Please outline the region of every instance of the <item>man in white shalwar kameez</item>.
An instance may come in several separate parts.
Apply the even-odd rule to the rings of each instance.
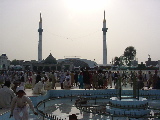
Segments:
[[[37,77],[36,73],[33,72],[32,77],[32,90],[34,88],[36,81],[36,75]]]
[[[51,90],[52,88],[52,86],[51,79],[49,79],[46,77],[44,84],[44,90]]]
[[[22,85],[21,87],[17,87],[16,92],[17,96],[13,98],[11,105],[11,112],[10,117],[14,116],[15,120],[29,120],[29,110],[28,112],[29,106],[30,108],[36,116],[38,114],[34,111],[34,107],[31,100],[30,101],[29,97],[25,96],[26,94],[24,90],[24,88]],[[20,114],[21,112],[22,114],[22,115]]]
[[[33,94],[44,94],[45,93],[44,88],[44,82],[43,84],[44,78],[42,78],[42,80],[35,84],[34,88],[33,89]]]
[[[9,108],[11,104],[12,99],[15,97],[14,91],[11,89],[10,88],[10,83],[11,85],[10,81],[6,81],[3,87],[3,88],[0,89],[0,108]]]

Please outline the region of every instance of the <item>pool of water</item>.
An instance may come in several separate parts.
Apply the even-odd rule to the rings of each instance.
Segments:
[[[106,119],[110,120],[108,116],[105,116],[91,113],[83,112],[83,111],[76,108],[75,103],[76,98],[72,98],[72,101],[71,98],[59,98],[61,99],[57,99],[51,100],[46,102],[45,107],[43,103],[41,106],[39,106],[40,111],[41,110],[45,112],[43,113],[51,114],[56,116],[61,119],[66,120],[64,119],[68,120],[69,116],[69,115],[76,114],[76,115],[78,119],[79,120],[108,120]]]
[[[69,115],[76,114],[78,120],[130,120],[126,117],[112,117],[108,115],[102,115],[86,112],[82,111],[77,108],[76,109],[75,102],[77,99],[76,97],[71,97],[73,98],[66,98],[52,99],[46,102],[41,104],[38,108],[40,110],[41,110],[45,113],[46,113],[51,116],[52,115],[58,116],[57,117],[57,118],[65,120],[68,120],[69,116]],[[160,100],[149,100],[149,106],[153,108],[159,109],[160,107]],[[109,101],[109,99],[98,99],[96,100],[97,104],[107,104]],[[150,118],[140,118],[137,120],[160,120],[160,118],[148,119]],[[160,111],[158,110],[151,109],[151,114],[153,115],[158,112],[159,113]],[[90,100],[86,103],[89,104],[94,104],[95,102],[95,100]]]
[[[101,115],[85,112],[76,108],[75,103],[75,99],[76,101],[77,97],[72,98],[72,101],[71,98],[63,98],[57,99],[57,98],[53,100],[47,101],[44,107],[44,104],[42,104],[39,106],[39,110],[41,110],[48,114],[54,115],[64,120],[68,120],[68,116],[72,114],[76,114],[78,118],[78,120],[111,120],[113,119],[109,116]],[[159,113],[160,111],[160,100],[156,100],[148,99],[149,103],[149,107],[150,106],[156,109],[151,109],[151,113],[154,115],[155,113]],[[37,116],[34,115],[30,109],[30,119],[28,120],[50,120],[43,118],[40,114]],[[113,120],[127,120],[127,118],[123,117],[114,117]],[[94,93],[90,93],[99,96],[99,93],[106,93],[107,91],[97,92],[99,90],[95,90]],[[107,101],[111,98],[108,98],[104,99],[98,99],[97,102],[109,102]],[[5,118],[5,115],[2,120],[13,120],[13,118],[11,119],[9,119],[9,115],[11,114],[7,114]],[[126,87],[122,89],[130,90],[131,88],[128,84],[127,87]],[[66,92],[62,92],[58,95],[64,96],[63,94],[67,93]],[[90,100],[89,103],[93,103],[95,102],[94,100]],[[125,92],[128,93],[123,95],[128,95],[130,96],[129,92]],[[81,93],[87,93],[87,90],[85,91]],[[156,120],[160,120],[160,118],[156,118],[158,119],[153,119]],[[60,91],[58,89],[55,93]],[[74,90],[76,91],[74,92],[80,92],[78,91]],[[149,120],[147,119],[142,119],[145,120]],[[112,93],[111,96],[113,97]],[[108,96],[108,95],[109,94],[105,95]],[[150,99],[152,97],[151,95]],[[37,105],[37,104],[38,103],[34,104]],[[146,92],[145,90],[144,92]],[[54,96],[56,95],[52,95]],[[36,99],[35,101],[37,101]],[[138,120],[140,120],[139,118]],[[154,93],[154,90],[153,91]],[[88,92],[89,93],[91,92]]]

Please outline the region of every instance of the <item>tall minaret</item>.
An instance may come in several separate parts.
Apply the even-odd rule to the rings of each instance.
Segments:
[[[38,31],[39,33],[39,37],[38,50],[38,62],[41,62],[42,60],[42,31],[43,33],[42,24],[42,19],[41,14],[40,12],[40,16],[39,27]]]
[[[102,29],[103,33],[103,65],[107,65],[107,51],[106,38],[106,33],[108,29],[107,27],[106,29],[106,23],[105,16],[105,12],[104,10],[104,14],[103,27]]]

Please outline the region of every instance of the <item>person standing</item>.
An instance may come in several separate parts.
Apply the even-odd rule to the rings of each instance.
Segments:
[[[54,73],[53,71],[51,75],[50,78],[51,76],[52,85],[52,89],[56,89],[55,82],[56,84],[56,78]]]
[[[153,79],[152,81],[153,78],[153,76],[151,72],[152,71],[148,71],[148,89],[151,87]]]
[[[110,86],[111,89],[112,87],[112,73],[113,72],[109,71],[108,76],[108,83]]]
[[[103,77],[102,70],[98,70],[97,78],[98,82],[98,89],[102,89],[103,87]]]
[[[3,88],[0,89],[0,108],[9,108],[11,104],[12,99],[15,97],[15,94],[13,90],[11,89],[10,88],[10,83],[11,85],[10,81],[6,81],[3,87]]]
[[[28,76],[28,80],[29,84],[32,84],[32,79],[33,81],[32,76],[32,72],[29,72]]]
[[[72,70],[70,74],[71,78],[71,86],[75,85],[74,74]]]
[[[143,89],[144,86],[143,79],[142,71],[139,71],[138,74],[137,79],[138,77],[138,82],[137,80],[138,84],[138,89]]]
[[[25,72],[23,73],[24,79],[24,83],[28,82],[28,76],[27,72]]]
[[[114,72],[114,85],[117,86],[118,78],[118,72]],[[125,85],[126,87],[126,84]]]
[[[85,90],[88,88],[89,90],[90,88],[90,76],[88,70],[84,71],[83,72],[83,79]]]
[[[98,88],[98,87],[97,74],[95,70],[92,75],[92,81],[93,79],[92,84],[93,90]]]
[[[80,72],[78,76],[79,88],[79,89],[83,89],[84,88],[83,83],[83,72]]]
[[[65,76],[64,72],[61,72],[59,77],[60,79],[61,89],[64,89],[63,84],[63,83],[65,80]]]
[[[55,71],[54,74],[56,81],[58,80],[58,76],[59,76],[57,71]]]
[[[17,96],[15,97],[14,97],[11,103],[11,112],[10,117],[12,117],[12,115],[15,119],[16,120],[28,120],[29,118],[28,108],[30,107],[30,108],[36,116],[37,115],[38,115],[36,111],[35,113],[34,107],[31,100],[26,96],[25,96],[26,94],[24,90],[24,88],[22,85],[21,87],[17,87],[16,91],[17,93],[16,92]],[[24,114],[21,116],[20,113]]]
[[[74,76],[75,86],[78,86],[78,83],[77,85],[78,81],[78,72],[76,70]]]
[[[23,86],[25,89],[25,82],[26,84],[25,78],[26,80],[25,76],[26,78],[26,74],[23,74],[21,71],[20,76],[20,85],[18,86]]]
[[[37,73],[33,72],[32,77],[32,89],[33,89],[36,83],[36,74]]]
[[[158,78],[157,70],[155,70],[155,72],[153,76],[152,83],[152,89],[156,89]]]
[[[41,76],[39,71],[36,77],[36,82],[37,84],[40,80],[41,82]]]
[[[68,71],[65,77],[65,80],[68,80],[70,87],[71,85],[71,76]]]

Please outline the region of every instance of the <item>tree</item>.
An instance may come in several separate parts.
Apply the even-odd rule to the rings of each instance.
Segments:
[[[11,65],[19,65],[19,64],[18,60],[15,59],[11,61]]]
[[[132,46],[130,46],[126,48],[124,52],[124,59],[127,66],[131,66],[131,61],[134,60],[134,59],[136,55],[136,49]]]
[[[114,59],[114,66],[119,66],[120,64],[120,58],[116,56]]]

